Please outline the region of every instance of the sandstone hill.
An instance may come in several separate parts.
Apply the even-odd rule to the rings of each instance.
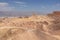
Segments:
[[[60,40],[60,16],[52,15],[53,14],[49,15],[51,14],[47,15],[35,15],[28,17],[1,17],[0,20],[0,40]]]

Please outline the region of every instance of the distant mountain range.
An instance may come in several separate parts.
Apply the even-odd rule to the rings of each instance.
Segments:
[[[25,12],[19,11],[21,12],[15,11],[0,11],[0,17],[5,16],[28,16],[34,14],[40,15],[41,14],[48,14],[48,13],[36,12]]]

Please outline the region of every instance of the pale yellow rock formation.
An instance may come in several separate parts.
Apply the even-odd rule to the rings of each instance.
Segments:
[[[8,18],[10,17],[6,18],[0,18],[0,40],[60,40],[60,35],[59,37],[60,33],[60,18],[59,20],[60,17],[55,16],[41,15],[35,15],[37,16],[33,16],[26,18],[20,18],[16,17],[15,18],[13,17],[12,17]]]

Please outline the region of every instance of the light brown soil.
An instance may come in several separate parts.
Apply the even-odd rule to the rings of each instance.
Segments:
[[[39,16],[34,17],[36,16],[32,16],[28,18],[16,18],[18,17],[14,18],[15,17],[11,18],[0,18],[0,40],[60,40],[60,18],[59,20],[60,17],[54,16],[50,16],[44,15],[46,16],[41,15]]]

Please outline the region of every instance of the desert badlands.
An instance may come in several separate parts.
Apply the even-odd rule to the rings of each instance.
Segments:
[[[45,15],[35,15],[27,17],[1,17],[0,20],[0,40],[60,40],[60,17],[58,13],[58,15],[54,15],[57,13],[53,14]]]

